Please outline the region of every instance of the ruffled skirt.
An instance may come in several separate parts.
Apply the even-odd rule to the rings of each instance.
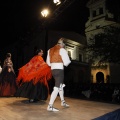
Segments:
[[[17,88],[16,81],[16,77],[15,73],[11,72],[13,71],[9,72],[6,70],[7,68],[6,66],[5,71],[4,69],[0,75],[0,96],[3,97],[7,97],[14,96],[15,93]]]
[[[15,94],[15,97],[22,97],[30,99],[47,100],[48,96],[49,91],[48,93],[48,87],[42,83],[39,82],[35,84],[34,85],[33,81],[29,81],[31,82],[25,82],[21,84],[23,85],[20,85],[20,86],[17,90]]]

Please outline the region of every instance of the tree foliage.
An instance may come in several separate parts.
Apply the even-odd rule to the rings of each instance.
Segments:
[[[88,58],[90,59],[88,60],[93,60],[99,58],[99,62],[107,62],[120,63],[120,27],[116,27],[110,26],[111,27],[107,27],[103,28],[103,32],[97,34],[92,38],[89,39],[89,42],[86,49],[88,53],[90,53]]]
[[[120,0],[106,0],[106,6],[110,13],[114,14],[114,20],[120,23]]]

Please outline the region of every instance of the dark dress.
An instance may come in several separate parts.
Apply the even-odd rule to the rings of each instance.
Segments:
[[[3,68],[1,73],[0,76],[0,96],[4,97],[7,96],[7,97],[14,96],[15,93],[17,88],[16,83],[16,76],[13,69],[13,65],[11,60],[8,61],[7,58],[4,62]]]
[[[48,96],[49,92],[48,94],[48,90],[47,86],[46,86],[43,84],[39,82],[35,84],[34,84],[32,80],[29,82],[23,82],[21,86],[20,84],[20,88],[19,86],[15,94],[16,97],[21,97],[28,98],[30,101],[30,99],[39,100],[47,100]]]

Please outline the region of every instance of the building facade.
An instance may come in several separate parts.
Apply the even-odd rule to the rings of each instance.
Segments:
[[[88,20],[85,25],[86,28],[85,31],[87,42],[87,43],[91,42],[89,40],[90,38],[94,38],[95,35],[101,32],[102,32],[102,28],[104,27],[111,26],[116,26],[120,25],[113,20],[114,16],[113,14],[108,12],[109,11],[106,7],[106,0],[91,0],[87,3],[86,7],[87,6],[89,10],[89,16]],[[120,83],[120,78],[119,74],[120,74],[118,67],[119,69],[120,65],[118,64],[109,63],[105,63],[100,65],[100,63],[98,66],[98,61],[100,61],[96,59],[95,63],[91,65],[91,82],[94,83],[100,82],[107,83]],[[115,72],[116,71],[118,72]]]

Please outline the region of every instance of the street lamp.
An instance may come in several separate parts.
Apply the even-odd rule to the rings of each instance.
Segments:
[[[53,0],[53,2],[57,5],[61,4],[61,1],[59,0]]]
[[[44,24],[43,23],[44,27],[45,32],[46,30],[45,39],[45,59],[47,55],[47,54],[46,50],[47,51],[48,35],[48,30],[46,25]],[[43,9],[41,12],[42,17],[47,18],[49,14],[50,13],[48,9]],[[62,3],[61,2],[60,0],[53,0],[54,4],[56,4],[56,6]],[[46,19],[45,19],[43,20],[48,20]],[[45,24],[45,21],[44,22]]]
[[[44,23],[43,26],[43,27],[45,31],[45,46],[44,59],[46,59],[47,55],[47,50],[48,36],[48,32],[47,27]],[[49,10],[47,9],[43,9],[41,12],[42,17],[47,18],[49,13]],[[42,22],[45,23],[45,22],[46,21]]]
[[[47,9],[43,9],[45,10],[41,11],[41,13],[43,17],[47,17],[49,13],[49,10]]]

